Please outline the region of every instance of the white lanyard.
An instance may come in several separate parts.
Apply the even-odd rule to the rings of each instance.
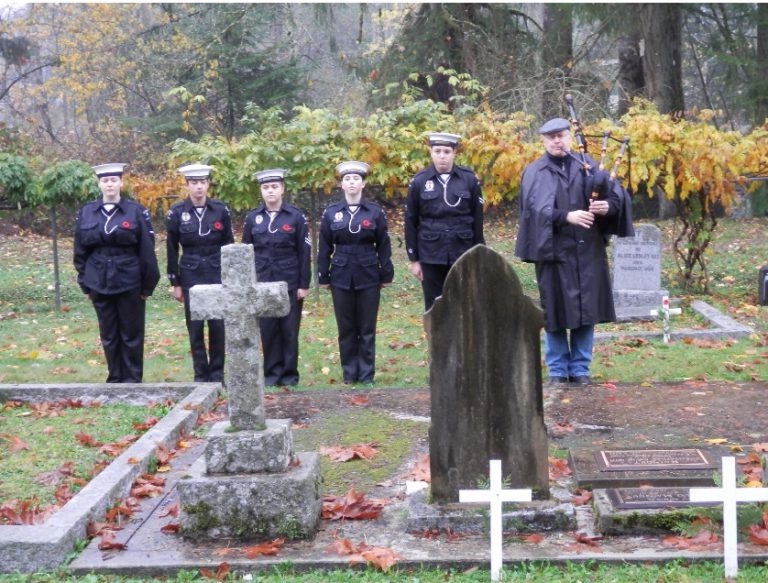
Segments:
[[[102,213],[107,219],[104,225],[104,230],[105,234],[109,235],[117,229],[117,224],[108,231],[108,226],[110,221],[114,216],[116,214],[117,206],[115,206],[109,211],[103,208],[100,209]]]
[[[459,196],[456,202],[452,204],[448,201],[447,194],[447,187],[451,177],[449,175],[448,179],[443,182],[442,177],[438,178],[439,182],[443,185],[443,194],[444,202],[450,207],[454,207],[458,206],[461,202],[461,197]]]
[[[206,233],[202,233],[202,220],[208,207],[203,207],[200,209],[199,207],[195,207],[194,211],[198,219],[199,226],[198,227],[198,235],[201,237],[207,236],[211,231],[210,226]]]
[[[277,211],[267,211],[268,217],[269,215],[268,232],[271,234],[277,233],[279,229],[276,229],[272,230],[272,225],[274,220],[277,216],[279,214],[279,210]]]
[[[348,207],[347,209],[350,215],[350,219],[348,227],[349,232],[352,234],[356,234],[360,232],[362,223],[358,225],[358,229],[356,231],[352,229],[352,222],[354,217],[360,209],[360,206],[356,206],[358,207],[353,211]]]

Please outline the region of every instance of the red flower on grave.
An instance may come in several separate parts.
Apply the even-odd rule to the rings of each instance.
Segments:
[[[290,226],[291,225],[285,224],[282,226],[282,230],[286,232],[290,232],[292,230]]]
[[[213,223],[213,226],[214,230],[218,231],[222,230],[222,229],[223,226],[221,222],[217,221]]]
[[[122,228],[126,228],[126,229],[131,227],[131,223],[130,222],[126,220],[121,223]]]
[[[371,222],[367,219],[364,219],[362,222],[362,226],[366,228],[370,227],[371,226]]]

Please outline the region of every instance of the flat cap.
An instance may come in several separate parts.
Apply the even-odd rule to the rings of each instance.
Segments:
[[[253,177],[257,180],[259,184],[262,184],[270,182],[277,182],[275,181],[283,182],[287,171],[281,168],[275,169],[269,169],[260,171],[253,174]]]
[[[548,121],[539,128],[539,134],[545,134],[556,133],[560,132],[564,130],[570,130],[571,124],[569,121],[563,118],[553,118]]]
[[[433,132],[428,134],[429,145],[432,146],[440,145],[453,147],[455,148],[457,146],[461,136],[456,134],[444,133]]]
[[[178,170],[186,179],[203,179],[209,177],[212,169],[212,167],[204,164],[190,164],[178,168]]]
[[[358,161],[346,161],[339,163],[336,167],[336,171],[339,176],[342,177],[348,174],[357,174],[362,177],[366,177],[370,167],[367,163]]]
[[[128,164],[120,163],[109,163],[93,166],[92,168],[97,177],[112,176],[122,176],[125,168]]]

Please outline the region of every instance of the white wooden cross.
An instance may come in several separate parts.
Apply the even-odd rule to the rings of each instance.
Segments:
[[[532,489],[519,489],[503,490],[502,485],[502,473],[501,460],[490,460],[490,490],[459,490],[459,501],[465,503],[490,502],[491,571],[491,581],[499,581],[502,560],[502,502],[528,502],[532,500]]]
[[[664,343],[669,343],[670,339],[671,326],[670,317],[672,315],[678,315],[682,313],[681,308],[670,308],[669,296],[664,295],[662,298],[662,306],[661,310],[654,309],[650,311],[650,315],[655,316],[659,316],[661,313],[662,320],[663,339]]]
[[[723,510],[724,565],[726,578],[735,578],[738,570],[737,541],[737,502],[761,502],[768,501],[768,488],[738,488],[736,482],[735,458],[731,456],[722,457],[722,487],[690,488],[690,501],[695,502],[723,502]]]
[[[264,389],[259,322],[258,317],[281,317],[287,315],[290,309],[286,282],[257,283],[253,246],[249,244],[231,244],[221,248],[221,262],[222,284],[195,285],[190,290],[190,304],[191,318],[195,320],[223,319],[225,323],[225,344],[228,400],[230,423],[234,429],[263,430],[266,426],[263,393]]]

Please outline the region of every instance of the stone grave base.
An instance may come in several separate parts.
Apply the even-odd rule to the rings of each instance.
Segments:
[[[409,498],[408,513],[406,529],[409,534],[435,530],[440,531],[447,529],[455,533],[480,533],[489,532],[489,504],[468,504],[464,503],[428,504],[426,489],[412,494]],[[554,487],[551,491],[552,499],[519,504],[505,503],[502,518],[502,528],[504,532],[527,533],[535,533],[572,530],[576,528],[576,518],[569,491]]]
[[[651,310],[661,308],[663,296],[669,296],[668,291],[663,289],[657,290],[641,290],[623,289],[613,291],[613,295],[617,319],[618,322],[635,321],[649,321],[658,319],[658,317],[650,314]]]
[[[306,538],[313,535],[317,528],[321,509],[319,455],[315,453],[296,453],[299,466],[290,466],[282,473],[207,475],[205,458],[198,459],[189,469],[187,479],[180,480],[177,485],[179,500],[179,522],[182,534],[188,539],[199,540],[224,538],[253,539],[283,537],[290,539]]]
[[[648,535],[670,533],[675,525],[684,521],[682,509],[694,507],[712,506],[712,504],[681,502],[668,502],[668,507],[644,508],[642,504],[622,504],[621,500],[617,497],[616,490],[602,489],[595,489],[593,493],[593,504],[597,529],[605,535]],[[687,488],[670,488],[646,488],[649,498],[673,498],[684,492],[689,492]],[[658,501],[657,507],[665,503]]]
[[[214,425],[208,435],[205,456],[207,473],[212,474],[283,472],[289,466],[293,449],[293,443],[290,419],[266,419],[266,429],[258,431],[254,430],[243,430],[233,431],[230,421],[223,421]]]

